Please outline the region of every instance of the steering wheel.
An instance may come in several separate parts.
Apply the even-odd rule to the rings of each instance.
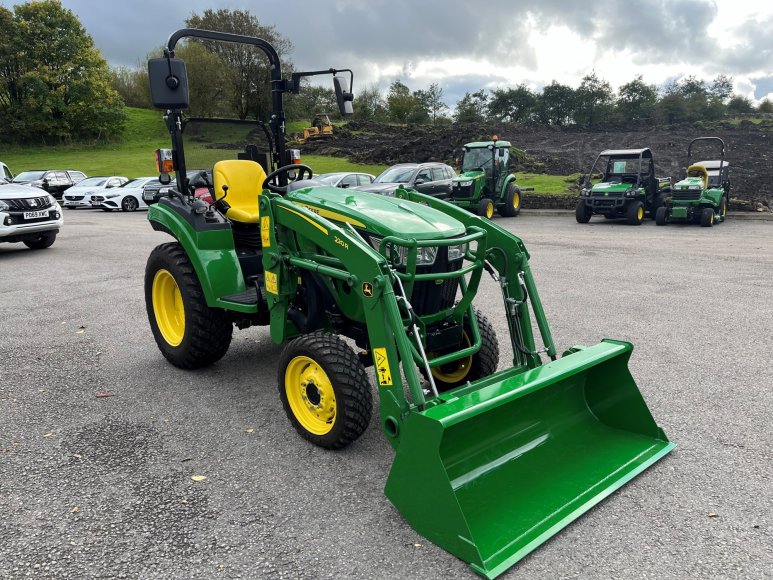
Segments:
[[[291,164],[279,168],[267,175],[262,185],[262,187],[276,193],[283,194],[287,192],[289,186],[280,186],[273,183],[277,177],[284,174],[288,174],[292,171],[297,171],[295,178],[289,181],[291,183],[305,179],[310,179],[314,176],[312,170],[309,166],[302,164]]]

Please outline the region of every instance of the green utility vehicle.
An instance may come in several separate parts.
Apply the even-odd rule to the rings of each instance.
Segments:
[[[630,225],[639,225],[644,221],[645,213],[654,219],[658,208],[664,204],[664,197],[670,190],[670,178],[655,178],[653,154],[649,148],[622,150],[605,150],[600,153],[587,176],[580,177],[581,190],[576,209],[576,222],[581,223],[588,223],[593,215],[603,215],[606,219],[625,218]],[[592,183],[595,175],[600,175],[600,181]]]
[[[371,421],[374,390],[365,367],[373,367],[379,412],[378,425],[396,453],[384,493],[416,531],[467,562],[479,573],[492,579],[674,448],[654,420],[627,367],[633,345],[610,339],[591,347],[575,346],[558,356],[522,241],[505,230],[446,201],[400,187],[392,197],[316,183],[308,166],[290,163],[297,156],[284,149],[284,94],[298,91],[301,77],[332,72],[340,111],[351,115],[351,81],[333,69],[282,76],[280,60],[271,45],[260,39],[186,28],[171,35],[162,58],[149,61],[152,100],[164,113],[173,149],[157,152],[162,180],[174,171],[177,183],[147,213],[152,227],[175,238],[151,251],[145,274],[145,296],[150,327],[161,353],[173,364],[187,370],[211,364],[226,356],[235,327],[268,326],[272,340],[284,346],[277,365],[278,394],[292,426],[303,438],[326,449],[339,449],[358,439]],[[202,122],[183,115],[188,103],[186,68],[173,54],[177,41],[186,37],[251,45],[266,53],[271,64],[272,112],[265,135],[270,151],[264,155],[254,141],[262,132],[253,125],[243,139],[235,138],[222,119],[211,122],[221,136],[216,147],[203,146]],[[508,332],[513,364],[498,372],[500,344],[490,320],[473,306],[484,274],[494,278]],[[213,204],[194,198],[185,169],[189,156],[221,155],[212,168]],[[276,385],[254,385],[270,397]],[[356,342],[357,354],[343,338]]]
[[[495,135],[491,141],[473,142],[464,145],[461,158],[461,174],[452,181],[451,202],[481,216],[491,219],[495,209],[504,217],[514,217],[520,212],[522,200],[521,192],[534,190],[531,188],[520,188],[515,184],[516,176],[507,170],[511,145],[509,141],[499,141]]]
[[[674,185],[670,200],[662,207],[657,210],[656,225],[665,225],[672,221],[700,223],[704,227],[710,227],[716,223],[725,222],[730,191],[729,163],[725,162],[725,145],[722,139],[715,137],[702,137],[692,140],[688,147],[687,167],[681,180]],[[719,159],[709,160],[692,163],[693,147],[698,142],[718,144],[719,148]]]

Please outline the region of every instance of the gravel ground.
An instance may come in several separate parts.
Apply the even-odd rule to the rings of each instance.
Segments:
[[[155,346],[146,320],[142,284],[145,260],[152,247],[169,239],[149,228],[144,215],[67,212],[65,226],[53,248],[35,253],[18,244],[0,246],[0,577],[78,578],[447,578],[474,577],[465,564],[423,539],[404,522],[382,493],[393,452],[374,424],[349,450],[333,453],[314,448],[295,435],[283,413],[274,382],[279,351],[261,327],[238,332],[227,356],[210,369],[186,373],[166,363]],[[521,235],[532,254],[532,264],[559,349],[612,337],[635,343],[631,369],[656,419],[678,446],[675,451],[531,554],[503,576],[509,578],[764,578],[773,570],[772,394],[773,292],[773,222],[731,221],[708,230],[697,226],[635,227],[600,220],[581,227],[570,217],[523,217],[497,222]],[[506,338],[496,288],[488,282],[481,290],[481,308],[497,322],[498,336]],[[509,357],[503,342],[502,367]]]

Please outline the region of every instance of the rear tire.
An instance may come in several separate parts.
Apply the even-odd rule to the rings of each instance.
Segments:
[[[728,202],[727,197],[723,196],[720,202],[719,218],[718,222],[721,223],[725,222],[726,217]]]
[[[55,241],[58,232],[41,232],[36,238],[28,239],[22,242],[30,249],[37,250],[49,248]]]
[[[128,196],[123,199],[122,204],[122,211],[127,212],[133,212],[137,210],[139,206],[138,200],[132,196]]]
[[[338,449],[348,446],[365,432],[371,419],[372,411],[372,395],[370,383],[364,369],[357,356],[340,337],[320,330],[297,338],[287,344],[280,355],[278,373],[279,395],[286,413],[296,431],[305,439],[318,446],[329,449]]]
[[[511,183],[507,186],[504,205],[499,207],[499,213],[504,217],[516,217],[520,212],[522,199],[520,190],[515,184]]]
[[[644,206],[642,202],[634,202],[629,204],[626,208],[626,217],[628,225],[641,225],[643,221],[644,217]]]
[[[579,223],[584,224],[589,222],[593,214],[591,209],[587,207],[584,200],[579,200],[575,210],[576,221]]]
[[[466,358],[438,367],[432,368],[432,372],[438,391],[443,392],[468,382],[489,376],[497,371],[499,360],[499,343],[494,328],[484,314],[475,309],[475,314],[481,336],[481,348],[477,353]],[[471,334],[467,317],[465,317],[464,324],[465,342],[464,346],[468,346]]]
[[[156,342],[164,357],[175,366],[184,369],[193,369],[210,365],[222,358],[229,348],[233,332],[233,323],[225,310],[208,306],[201,286],[189,258],[179,243],[173,242],[157,246],[149,256],[145,273],[145,300],[149,322]]]
[[[661,226],[668,224],[668,212],[667,207],[663,206],[659,206],[656,212],[655,219],[656,225]]]
[[[700,225],[703,227],[709,227],[713,226],[715,218],[715,214],[714,209],[709,207],[710,208],[703,208],[700,215]]]
[[[489,219],[493,217],[495,206],[493,200],[485,198],[480,200],[477,210],[477,215]]]

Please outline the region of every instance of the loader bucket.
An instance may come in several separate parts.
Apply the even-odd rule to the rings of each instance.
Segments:
[[[423,536],[469,563],[477,573],[489,578],[496,577],[575,519],[675,448],[655,423],[627,367],[633,346],[629,343],[607,340],[529,371],[507,370],[446,394],[444,403],[409,415],[401,427],[401,438],[384,492],[408,522]]]

